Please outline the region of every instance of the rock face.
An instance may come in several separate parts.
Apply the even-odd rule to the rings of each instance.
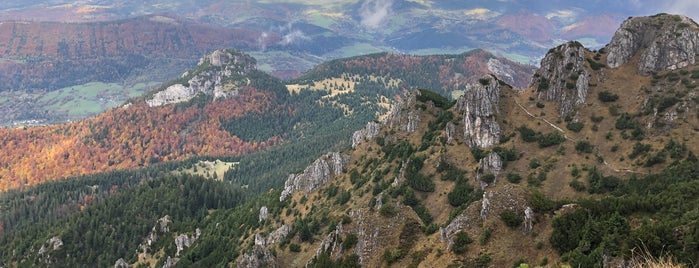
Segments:
[[[560,116],[566,116],[573,112],[576,106],[584,103],[589,91],[590,74],[585,68],[585,49],[579,42],[571,41],[550,50],[541,62],[541,66],[536,72],[530,85],[536,87],[539,99],[558,102],[559,107],[558,111]]]
[[[245,54],[232,50],[218,50],[201,59],[197,67],[194,71],[184,73],[181,78],[184,82],[174,84],[155,94],[145,102],[151,107],[153,107],[189,101],[201,93],[213,97],[214,100],[221,98],[225,98],[236,95],[239,87],[247,85],[249,82],[244,76],[257,68],[255,59]]]
[[[324,155],[315,161],[300,174],[290,174],[285,183],[285,187],[280,196],[280,201],[283,201],[296,191],[301,191],[308,193],[320,187],[333,178],[339,175],[343,172],[349,161],[349,155],[348,155],[335,152]]]
[[[525,216],[524,221],[524,233],[529,233],[532,231],[533,227],[533,222],[534,212],[532,208],[528,206],[527,206],[524,211]]]
[[[144,240],[139,246],[139,249],[141,249],[141,254],[145,255],[149,254],[149,251],[152,244],[156,242],[159,236],[166,233],[169,233],[169,228],[171,221],[171,216],[167,215],[157,220],[159,221],[152,227],[151,231]]]
[[[186,248],[191,247],[201,234],[201,229],[197,228],[194,235],[193,236],[189,236],[186,234],[181,234],[175,238],[175,243],[177,251],[176,252],[175,256],[179,256],[180,252],[181,252]]]
[[[498,104],[499,106],[500,85],[497,79],[491,75],[487,75],[479,80],[478,84],[467,85],[463,96],[459,97],[456,103],[456,110],[463,113],[464,135],[464,141],[470,147],[476,147],[483,148],[491,146],[498,143],[502,131],[496,120],[496,116],[499,112]]]
[[[487,61],[487,66],[490,71],[505,82],[511,85],[515,85],[516,83],[514,76],[516,75],[516,73],[511,66],[505,64],[496,58],[492,58]]]
[[[502,159],[496,152],[492,152],[485,157],[479,160],[479,172],[477,173],[477,177],[481,183],[481,189],[483,189],[490,184],[494,184],[497,180],[499,173],[502,169]],[[482,180],[482,177],[486,174],[491,174],[495,176],[492,182],[488,183]]]
[[[120,258],[115,262],[114,267],[115,268],[128,268],[131,266],[122,258]]]
[[[269,215],[268,210],[269,209],[265,206],[264,206],[260,208],[260,210],[258,218],[258,222],[260,223],[267,219]]]
[[[688,17],[677,15],[660,14],[655,16],[630,18],[623,22],[620,27],[615,33],[611,41],[606,47],[608,52],[607,63],[610,67],[615,68],[629,61],[637,53],[641,52],[638,69],[640,74],[645,75],[655,72],[682,68],[695,63],[696,57],[699,52],[699,26]]]
[[[392,107],[392,109],[386,119],[385,124],[389,126],[390,129],[398,128],[403,131],[406,131],[410,133],[415,132],[417,128],[417,124],[420,120],[419,115],[412,109],[408,109],[408,107],[412,107],[416,102],[416,96],[415,94],[419,94],[419,91],[409,95],[405,101],[399,104]]]
[[[468,217],[465,212],[453,219],[450,224],[445,227],[440,227],[440,241],[446,243],[447,249],[450,249],[454,242],[454,239],[457,233],[461,232],[465,229],[469,227],[470,223]]]
[[[371,121],[367,123],[366,127],[360,130],[354,132],[352,138],[352,148],[354,148],[358,145],[363,141],[367,140],[371,140],[375,138],[378,134],[381,127],[381,124],[373,121]]]

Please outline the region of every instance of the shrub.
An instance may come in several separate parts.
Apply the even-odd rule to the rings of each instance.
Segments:
[[[593,147],[588,141],[578,141],[575,146],[576,151],[580,153],[592,153]]]
[[[500,213],[500,218],[504,221],[505,225],[511,228],[515,228],[519,227],[522,223],[524,218],[514,211],[512,210],[507,209],[509,210],[505,210]]]
[[[578,192],[582,192],[586,190],[586,186],[576,178],[569,183],[569,186]]]
[[[566,126],[566,128],[576,133],[581,131],[584,126],[584,123],[579,121],[577,122],[569,122]]]
[[[647,154],[650,151],[651,147],[651,146],[647,144],[637,143],[634,146],[632,152],[627,156],[631,159],[633,159],[639,156]]]
[[[396,207],[392,204],[389,203],[387,204],[382,205],[379,211],[380,214],[385,217],[392,217],[396,215],[397,215],[397,211]]]
[[[447,195],[448,201],[452,206],[457,207],[462,205],[472,200],[472,193],[474,189],[468,182],[465,178],[463,178],[456,181],[456,184],[453,190]]]
[[[351,233],[347,233],[349,234],[346,234],[342,242],[342,248],[345,250],[353,248],[357,243],[358,242],[358,238],[355,234]]]
[[[555,145],[557,145],[565,141],[565,137],[561,134],[557,132],[554,131],[540,136],[538,140],[539,147],[543,148],[548,147]]]
[[[617,100],[618,100],[619,96],[608,91],[609,90],[605,90],[598,93],[598,99],[603,102],[613,102]]]
[[[509,182],[517,184],[517,183],[521,182],[522,178],[519,174],[513,173],[508,173],[506,177]]]
[[[462,254],[467,252],[468,248],[468,244],[472,243],[473,241],[467,233],[462,231],[462,232],[457,233],[452,246],[452,251],[456,254]]]
[[[635,129],[640,127],[633,116],[627,113],[624,113],[620,115],[620,117],[616,120],[615,124],[615,127],[620,130],[631,129]]]
[[[488,173],[481,176],[480,180],[488,184],[490,184],[494,182],[495,180],[495,175],[491,173]]]
[[[523,125],[516,129],[520,134],[520,136],[524,142],[533,142],[538,140],[538,134],[533,130]]]
[[[292,244],[289,244],[289,250],[292,252],[300,252],[301,250],[301,246],[297,244],[293,243],[290,243]]]

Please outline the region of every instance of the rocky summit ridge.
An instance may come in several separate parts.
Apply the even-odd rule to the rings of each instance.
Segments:
[[[151,107],[155,107],[164,105],[189,101],[201,93],[207,96],[211,96],[214,100],[234,96],[238,93],[239,88],[250,83],[249,79],[242,79],[251,71],[256,70],[256,60],[250,56],[234,50],[216,50],[211,53],[201,58],[196,68],[183,74],[179,80],[161,90],[158,90],[145,101]]]
[[[605,47],[608,52],[607,61],[610,67],[615,68],[631,60],[640,51],[638,70],[640,74],[645,75],[664,70],[673,70],[693,65],[699,52],[699,25],[688,17],[679,15],[659,14],[651,17],[633,17],[624,21],[614,35],[610,43]]]

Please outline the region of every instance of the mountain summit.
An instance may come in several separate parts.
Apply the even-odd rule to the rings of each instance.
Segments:
[[[636,17],[627,19],[615,33],[610,43],[605,47],[608,52],[607,61],[609,66],[614,68],[633,60],[636,55],[639,72],[644,75],[667,70],[674,70],[695,64],[696,57],[699,53],[699,25],[688,17],[677,15],[660,14],[655,16],[645,17]]]

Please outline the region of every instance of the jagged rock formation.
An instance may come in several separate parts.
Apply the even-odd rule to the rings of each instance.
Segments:
[[[476,147],[483,148],[491,146],[498,143],[502,131],[496,120],[496,116],[499,112],[500,84],[496,78],[491,75],[479,79],[479,83],[466,86],[464,95],[459,98],[456,103],[456,111],[463,112],[464,136],[464,141],[470,147]]]
[[[291,226],[284,224],[283,225],[268,235],[265,242],[266,245],[269,245],[278,243],[288,235],[291,230]]]
[[[285,187],[280,196],[280,201],[284,200],[296,191],[301,191],[308,193],[320,187],[336,176],[337,176],[343,172],[349,161],[349,155],[348,155],[335,152],[326,154],[315,161],[300,174],[290,174],[285,183]]]
[[[366,127],[360,130],[354,132],[352,138],[352,148],[354,148],[362,142],[362,141],[367,140],[371,140],[375,138],[378,134],[381,126],[381,124],[373,121],[371,121],[367,123]]]
[[[115,262],[114,267],[115,268],[128,268],[131,266],[122,258],[120,258]]]
[[[38,250],[39,255],[43,255],[50,251],[52,251],[59,250],[63,245],[63,241],[58,237],[54,236],[46,241],[45,244]]]
[[[461,232],[469,227],[470,225],[469,219],[466,213],[462,213],[454,219],[453,219],[451,223],[445,227],[440,227],[440,240],[446,244],[448,250],[451,248],[454,242],[454,239],[457,233]]]
[[[585,68],[585,54],[586,50],[579,42],[571,41],[550,50],[541,61],[541,66],[536,72],[529,87],[536,86],[538,94],[538,98],[548,101],[554,101],[558,103],[558,111],[560,116],[565,116],[571,114],[577,105],[584,103],[589,91],[590,74]]]
[[[615,68],[627,62],[639,52],[641,53],[638,68],[640,74],[645,75],[655,72],[666,70],[673,70],[694,64],[699,50],[699,25],[686,16],[676,15],[661,14],[650,17],[633,17],[624,21],[614,35],[611,41],[606,47],[608,52],[607,62],[610,67]]]
[[[184,73],[181,78],[184,82],[175,84],[168,87],[161,91],[157,92],[150,98],[145,101],[151,107],[153,107],[189,101],[201,93],[210,96],[215,100],[220,98],[224,98],[236,95],[239,87],[247,85],[249,81],[242,78],[251,71],[255,70],[256,60],[248,55],[232,50],[217,50],[209,55],[202,58],[196,68],[192,71]]]
[[[499,173],[502,169],[502,159],[496,152],[492,152],[485,157],[479,160],[479,171],[476,176],[481,183],[481,189],[483,189],[490,184],[496,184]],[[486,174],[491,174],[495,177],[492,182],[488,183],[482,180],[482,177]]]
[[[258,218],[258,222],[262,222],[268,218],[269,217],[268,208],[266,206],[262,206],[260,209],[259,215]]]
[[[186,248],[191,247],[194,243],[200,236],[202,231],[198,228],[196,228],[195,233],[193,236],[189,236],[186,234],[181,234],[175,238],[175,243],[177,251],[176,252],[175,256],[179,256],[180,252],[181,252]]]
[[[173,258],[169,256],[168,256],[164,264],[163,263],[163,268],[169,268],[174,266],[178,263],[180,259],[178,258]]]
[[[416,103],[416,94],[420,93],[415,93],[409,95],[404,102],[393,106],[385,122],[392,130],[396,127],[403,131],[411,133],[416,131],[418,122],[420,121],[420,116],[411,109],[406,108],[411,107]]]
[[[533,222],[534,212],[532,208],[528,206],[527,206],[524,211],[524,216],[525,214],[524,221],[524,230],[523,228],[524,233],[529,233],[532,231],[533,227]]]
[[[139,245],[139,249],[141,249],[141,254],[145,255],[149,254],[150,247],[155,243],[160,235],[167,233],[169,233],[169,226],[172,220],[170,216],[166,215],[158,220],[152,228],[150,233],[146,237],[143,242]]]

